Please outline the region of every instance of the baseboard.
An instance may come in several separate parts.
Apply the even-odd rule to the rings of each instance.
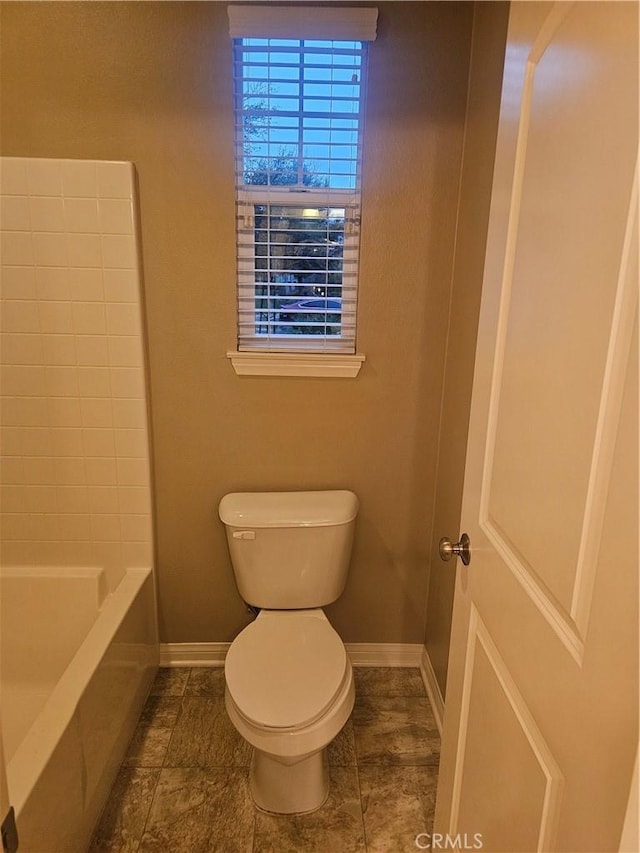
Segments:
[[[417,667],[421,666],[421,656],[423,648],[421,644],[408,644],[346,643],[345,647],[353,666]],[[170,643],[160,644],[160,667],[212,666],[222,666],[230,643]]]
[[[185,667],[190,666],[211,667],[224,665],[226,655],[231,643],[215,642],[203,642],[199,643],[160,643],[160,667]]]
[[[444,713],[444,702],[427,649],[423,646],[421,650],[420,669],[422,677],[433,712],[437,727],[440,734],[442,736],[443,721]]]
[[[353,666],[411,667],[419,667],[422,646],[418,644],[370,643],[346,643],[345,647]]]

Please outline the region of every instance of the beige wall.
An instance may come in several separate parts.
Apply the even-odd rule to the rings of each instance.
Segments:
[[[474,15],[468,101],[450,312],[438,461],[425,642],[441,692],[445,693],[448,662],[455,574],[459,561],[443,562],[438,557],[438,541],[445,534],[455,541],[462,532],[459,528],[476,338],[485,252],[508,13],[507,2],[476,3]]]
[[[236,590],[216,506],[221,496],[229,490],[350,487],[360,495],[361,508],[351,574],[344,597],[328,611],[345,641],[422,642],[423,634],[441,391],[467,81],[472,5],[467,3],[380,3],[379,36],[371,55],[365,167],[358,347],[368,358],[358,380],[237,378],[224,354],[235,345],[234,206],[232,147],[231,51],[224,3],[2,3],[2,153],[9,155],[133,160],[139,175],[151,387],[162,640],[171,641],[229,641],[247,620]]]

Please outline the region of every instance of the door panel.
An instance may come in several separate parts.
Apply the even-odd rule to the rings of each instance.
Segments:
[[[501,373],[495,392],[496,428],[488,512],[494,528],[508,541],[534,580],[570,619],[599,400],[594,391],[602,383],[615,295],[611,283],[617,277],[629,202],[629,176],[635,165],[634,91],[623,83],[636,73],[636,60],[631,50],[619,53],[615,63],[608,60],[625,41],[624,28],[632,23],[622,15],[603,15],[596,4],[584,10],[562,7],[532,44],[521,101],[519,157],[513,184],[522,184],[510,214],[518,220],[506,252],[514,254],[510,275],[503,283],[503,299],[509,303],[502,363],[495,366]],[[597,32],[598,46],[583,59],[580,45],[590,32]],[[618,168],[602,170],[602,164],[616,164]],[[531,524],[531,512],[536,512],[536,525]],[[606,197],[606,208],[596,201]],[[602,240],[603,229],[611,239]],[[587,278],[593,286],[581,286]]]
[[[513,3],[511,11],[477,352],[461,527],[472,539],[472,565],[458,568],[436,826],[441,832],[484,832],[484,850],[532,851],[617,850],[637,745],[638,647],[638,482],[637,324],[638,242],[637,235],[638,7],[635,3]]]

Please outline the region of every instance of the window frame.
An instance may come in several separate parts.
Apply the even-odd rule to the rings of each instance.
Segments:
[[[227,353],[237,373],[243,375],[330,376],[356,376],[366,357],[356,353],[357,284],[359,260],[360,202],[362,178],[362,154],[368,44],[375,37],[376,9],[332,9],[307,7],[301,10],[284,7],[229,7],[230,33],[233,38],[284,38],[298,40],[324,40],[361,42],[363,60],[357,113],[347,113],[345,117],[358,117],[356,176],[354,188],[300,186],[254,185],[244,183],[243,94],[235,79],[235,69],[241,49],[234,42],[234,143],[236,174],[236,217],[238,309],[238,349]],[[249,324],[241,325],[255,308],[242,310],[241,304],[255,306],[255,270],[256,250],[255,205],[325,209],[345,209],[342,277],[341,335],[274,334],[269,337],[246,331]],[[362,29],[363,13],[366,13],[369,30],[363,38],[353,33],[343,34],[333,20],[335,12],[343,11],[348,21],[353,14],[359,16],[357,28]],[[251,9],[258,10],[257,20],[247,24],[247,12]],[[291,20],[298,10],[308,20],[299,24]],[[279,32],[273,32],[273,20],[264,23],[264,16],[278,19]],[[304,109],[299,112],[302,121]],[[238,13],[242,20],[238,26]],[[309,28],[309,16],[313,25]]]

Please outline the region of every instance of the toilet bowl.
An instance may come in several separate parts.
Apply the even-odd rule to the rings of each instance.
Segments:
[[[303,813],[319,808],[328,795],[326,748],[344,726],[353,708],[355,691],[351,666],[343,644],[321,608],[338,599],[345,587],[359,502],[355,494],[347,490],[303,492],[234,493],[224,496],[219,505],[219,516],[224,525],[237,587],[244,601],[259,612],[255,621],[239,633],[228,651],[225,664],[227,713],[238,732],[254,747],[250,775],[250,789],[258,808],[277,813]]]
[[[321,609],[298,611],[261,611],[256,620],[240,633],[229,649],[225,664],[226,691],[225,702],[229,717],[238,731],[254,748],[250,776],[251,794],[258,807],[266,811],[281,813],[304,813],[320,808],[328,795],[328,776],[325,751],[327,746],[344,726],[353,708],[355,694],[352,669],[341,640]]]

